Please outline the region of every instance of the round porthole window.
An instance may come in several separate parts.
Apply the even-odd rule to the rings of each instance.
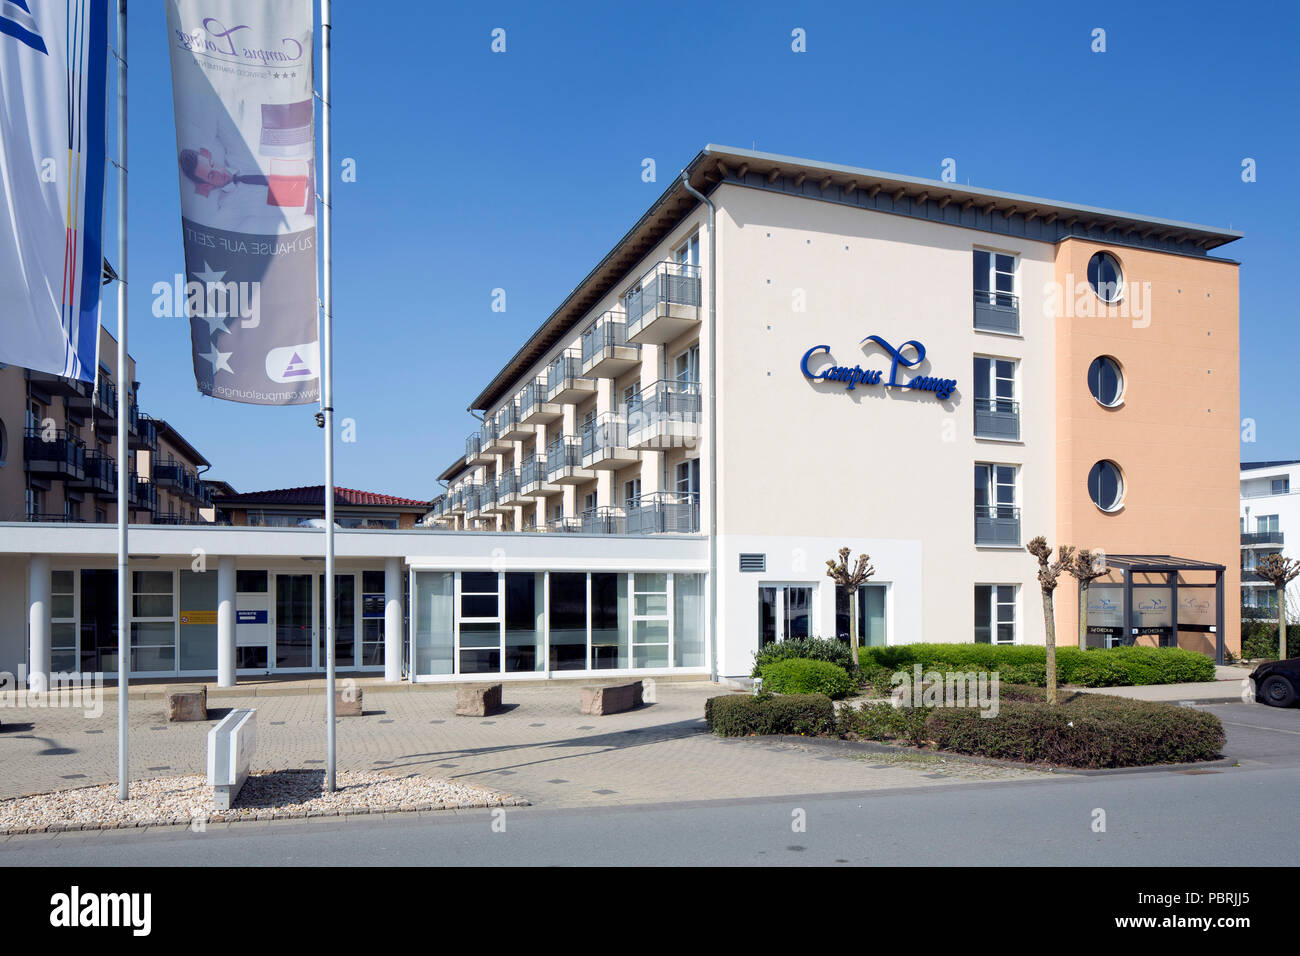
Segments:
[[[1124,384],[1122,372],[1117,361],[1109,356],[1101,356],[1093,360],[1088,371],[1088,386],[1091,394],[1098,403],[1106,407],[1115,407],[1122,403]]]
[[[1091,257],[1088,266],[1088,279],[1090,287],[1103,302],[1114,303],[1120,299],[1123,291],[1123,275],[1119,262],[1110,252],[1098,252]]]
[[[1098,462],[1091,468],[1088,478],[1088,487],[1090,498],[1099,509],[1106,512],[1113,512],[1122,505],[1124,490],[1123,478],[1118,466],[1110,461],[1104,460]]]

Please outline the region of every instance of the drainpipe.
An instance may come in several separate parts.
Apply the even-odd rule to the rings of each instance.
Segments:
[[[709,352],[708,375],[709,415],[708,423],[709,443],[709,481],[710,497],[709,520],[709,585],[708,614],[710,634],[710,679],[716,683],[719,679],[717,658],[718,629],[717,596],[718,553],[717,536],[717,413],[716,390],[716,295],[717,280],[716,233],[716,210],[712,201],[689,183],[689,170],[682,170],[681,181],[684,189],[708,207],[709,255],[709,315],[708,330]]]

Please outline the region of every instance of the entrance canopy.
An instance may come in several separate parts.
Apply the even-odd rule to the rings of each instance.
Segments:
[[[1092,647],[1135,645],[1183,647],[1214,655],[1216,663],[1224,664],[1224,574],[1227,568],[1222,564],[1166,555],[1107,554],[1104,561],[1108,572],[1088,587],[1086,645]]]

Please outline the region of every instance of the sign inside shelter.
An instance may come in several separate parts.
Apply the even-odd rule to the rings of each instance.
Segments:
[[[941,402],[947,400],[957,388],[957,380],[926,375],[909,376],[905,370],[919,366],[925,359],[926,351],[923,344],[912,339],[896,348],[878,335],[869,335],[859,343],[864,348],[870,343],[880,347],[890,359],[888,379],[884,379],[884,370],[867,368],[861,366],[821,365],[817,357],[822,353],[829,359],[830,345],[818,345],[806,350],[800,362],[801,371],[808,380],[815,382],[842,382],[847,390],[853,390],[859,385],[869,386],[882,385],[887,388],[899,388],[933,393]],[[910,347],[915,356],[909,360],[903,352]],[[811,366],[816,362],[820,368],[815,372]]]

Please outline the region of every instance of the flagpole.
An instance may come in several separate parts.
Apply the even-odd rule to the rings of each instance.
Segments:
[[[335,551],[334,518],[335,505],[332,382],[332,200],[330,42],[331,29],[330,0],[321,0],[322,140],[322,163],[316,174],[322,193],[323,320],[321,392],[325,434],[325,600],[327,751],[325,790],[336,790],[335,653]]]
[[[118,536],[117,575],[118,675],[118,800],[129,800],[128,733],[127,729],[130,653],[128,602],[130,593],[128,575],[128,441],[126,408],[130,392],[127,359],[127,69],[126,0],[118,0],[117,11],[118,67],[118,114],[117,119],[119,196],[118,203],[117,373],[118,389],[116,410],[118,467],[117,482],[117,526]]]

